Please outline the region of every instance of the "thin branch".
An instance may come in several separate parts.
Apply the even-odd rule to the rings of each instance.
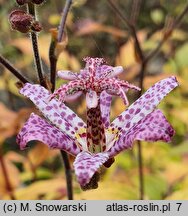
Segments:
[[[178,15],[174,22],[173,28],[177,28],[180,23],[188,11],[188,3],[187,5],[179,16]]]
[[[126,25],[129,29],[134,40],[136,50],[137,50],[139,57],[141,61],[144,61],[144,55],[139,42],[134,25],[131,24],[133,23],[130,23],[128,19],[124,16],[120,9],[114,4],[112,0],[107,0],[110,5],[112,8],[122,20]]]
[[[138,169],[139,173],[139,199],[142,200],[144,199],[144,178],[143,167],[143,163],[142,150],[142,146],[141,141],[137,141],[138,153],[138,157],[139,171]]]
[[[138,155],[138,164],[139,168],[138,166],[139,178],[139,199],[142,200],[144,199],[144,177],[143,166],[142,145],[141,141],[137,141]],[[145,72],[144,74],[146,65],[144,61],[143,60],[141,67],[139,79],[139,86],[141,90],[142,91],[139,91],[136,97],[137,100],[142,94],[143,92],[143,87]]]
[[[61,43],[63,38],[64,33],[65,25],[70,8],[72,4],[72,0],[66,0],[66,3],[63,10],[61,21],[59,27],[57,38],[53,37],[53,35],[52,34],[52,38],[49,50],[50,69],[50,79],[52,87],[51,88],[52,93],[55,89],[56,70],[57,66],[56,68],[58,56],[56,56],[55,51],[57,43]]]
[[[9,194],[11,199],[14,200],[16,200],[15,196],[14,196],[12,187],[9,179],[8,172],[6,168],[6,166],[4,160],[4,159],[1,152],[0,153],[0,164],[1,166],[4,179],[5,180],[6,188]]]
[[[72,178],[72,170],[70,164],[69,158],[67,153],[65,151],[61,151],[61,155],[64,163],[65,172],[66,176],[67,190],[67,194],[68,200],[73,200],[73,193]]]
[[[72,2],[72,0],[66,0],[66,2],[65,6],[63,10],[63,14],[61,20],[58,33],[58,42],[61,42],[63,37],[65,24],[66,22],[67,16],[71,6]]]
[[[51,91],[54,92],[55,88],[56,75],[57,61],[58,57],[56,56],[55,51],[57,43],[57,39],[52,35],[52,37],[49,50],[49,54],[50,68],[50,77],[51,87]]]
[[[40,56],[39,52],[38,43],[38,37],[36,32],[34,31],[33,30],[30,34],[32,43],[33,50],[35,63],[38,75],[39,81],[42,86],[47,87],[47,86],[46,82],[44,78],[42,65]],[[36,19],[35,4],[29,3],[27,4],[28,8],[27,6],[28,11],[33,17],[36,21]]]
[[[139,15],[140,10],[141,6],[142,0],[133,0],[131,12],[130,17],[130,23],[132,23],[132,25],[135,25],[138,17]]]
[[[17,69],[6,59],[2,56],[0,54],[0,63],[6,68],[15,76],[22,82],[24,83],[31,82],[25,78],[18,69]]]
[[[174,21],[172,25],[168,28],[166,33],[164,35],[162,39],[154,50],[149,53],[149,54],[145,59],[145,63],[146,63],[156,55],[163,45],[169,38],[174,30],[178,27],[180,23],[188,11],[188,5],[187,5],[179,16],[177,16],[177,17]]]

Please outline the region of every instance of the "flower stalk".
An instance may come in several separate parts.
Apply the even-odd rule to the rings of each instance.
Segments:
[[[42,64],[39,52],[38,41],[38,37],[36,32],[35,31],[31,31],[30,33],[32,44],[34,57],[36,69],[38,74],[39,81],[42,86],[47,87],[46,81],[44,77],[43,71]],[[35,20],[36,20],[36,11],[35,11],[36,9],[35,4],[31,3],[28,3],[27,5],[28,13],[32,15]]]
[[[67,194],[68,200],[73,200],[73,193],[72,178],[72,171],[70,163],[68,153],[62,150],[61,151],[60,150],[63,161],[65,170],[66,179],[67,189]]]

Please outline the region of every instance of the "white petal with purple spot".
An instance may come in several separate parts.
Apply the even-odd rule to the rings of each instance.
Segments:
[[[32,113],[30,117],[24,125],[19,133],[17,137],[17,142],[20,146],[21,149],[24,149],[29,141],[36,140],[40,141],[47,145],[51,148],[63,150],[75,156],[81,151],[79,147],[76,145],[75,141],[62,132],[57,128],[52,125],[39,116]]]
[[[137,100],[126,110],[122,113],[113,121],[111,125],[112,127],[121,128],[127,130],[137,123],[138,122],[143,118],[153,111],[163,98],[171,91],[176,87],[178,86],[178,82],[174,76],[170,77],[162,80],[158,82],[150,88]]]
[[[110,157],[113,157],[123,150],[130,148],[132,148],[134,140],[138,140],[151,141],[155,142],[159,140],[161,140],[167,142],[171,141],[171,139],[174,134],[174,130],[160,110],[155,110],[142,119],[132,127],[128,130],[123,129],[122,131],[121,129],[121,134],[119,139],[112,147],[108,152],[110,155]]]
[[[34,85],[27,83],[26,83],[22,89],[21,88],[20,93],[27,97],[36,105],[46,118],[63,132],[70,136],[70,137],[74,139],[75,138],[75,134],[78,129],[82,124],[82,127],[86,127],[85,123],[70,109],[66,106],[55,99],[49,100],[50,94],[45,88],[39,85]],[[79,139],[81,145],[85,148],[86,144],[86,139],[84,138]]]
[[[58,71],[57,74],[57,76],[61,78],[62,79],[71,81],[72,80],[76,79],[78,75],[79,74],[74,73],[70,71]]]
[[[82,152],[78,154],[75,160],[73,165],[74,165],[75,172],[79,183],[80,183],[80,185],[84,186],[89,183],[92,177],[95,173],[109,158],[108,153],[99,153],[91,155],[90,153],[86,152]]]

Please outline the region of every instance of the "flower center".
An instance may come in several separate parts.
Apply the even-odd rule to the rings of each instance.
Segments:
[[[105,131],[104,126],[102,120],[100,108],[100,104],[99,102],[96,108],[92,108],[87,110],[87,127],[86,131],[87,141],[88,150],[93,153],[102,152],[106,150],[106,142]]]

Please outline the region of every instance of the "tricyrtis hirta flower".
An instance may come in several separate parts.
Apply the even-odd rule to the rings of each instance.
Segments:
[[[110,123],[110,109],[112,96],[110,94],[120,95],[127,101],[125,93],[129,88],[138,89],[134,86],[115,77],[122,71],[122,67],[111,67],[103,64],[102,60],[98,58],[94,59],[90,58],[86,60],[86,67],[78,74],[70,72],[59,72],[59,76],[71,80],[69,83],[62,86],[53,94],[39,85],[25,84],[20,93],[31,99],[43,114],[45,119],[38,116],[32,113],[29,119],[21,130],[16,140],[20,145],[21,149],[25,149],[27,142],[34,140],[38,140],[43,142],[51,148],[55,148],[63,150],[75,156],[74,167],[78,181],[83,189],[93,188],[97,188],[97,181],[99,180],[98,173],[99,168],[103,165],[108,167],[114,162],[113,158],[119,153],[124,150],[132,147],[134,140],[156,141],[160,140],[169,142],[174,134],[174,130],[168,122],[160,110],[156,108],[160,101],[172,90],[178,85],[175,77],[170,77],[158,82],[149,89],[144,94],[117,117],[114,121]],[[87,107],[87,123],[83,122],[77,115],[62,102],[66,100],[66,98],[71,96],[76,97],[79,91],[86,93]],[[88,94],[92,93],[91,98]]]
[[[108,93],[112,95],[116,95],[121,97],[128,106],[128,101],[125,93],[130,89],[140,90],[137,86],[132,85],[125,81],[117,79],[117,75],[123,72],[123,68],[120,66],[115,67],[104,65],[104,58],[92,58],[88,57],[83,59],[86,63],[86,67],[78,73],[74,73],[70,71],[59,71],[58,76],[66,80],[70,80],[69,84],[64,85],[54,92],[53,97],[58,96],[61,101],[69,100],[76,97],[82,93],[86,93],[86,102],[88,108],[93,108],[97,107],[98,103],[98,99],[100,95],[104,90]]]

